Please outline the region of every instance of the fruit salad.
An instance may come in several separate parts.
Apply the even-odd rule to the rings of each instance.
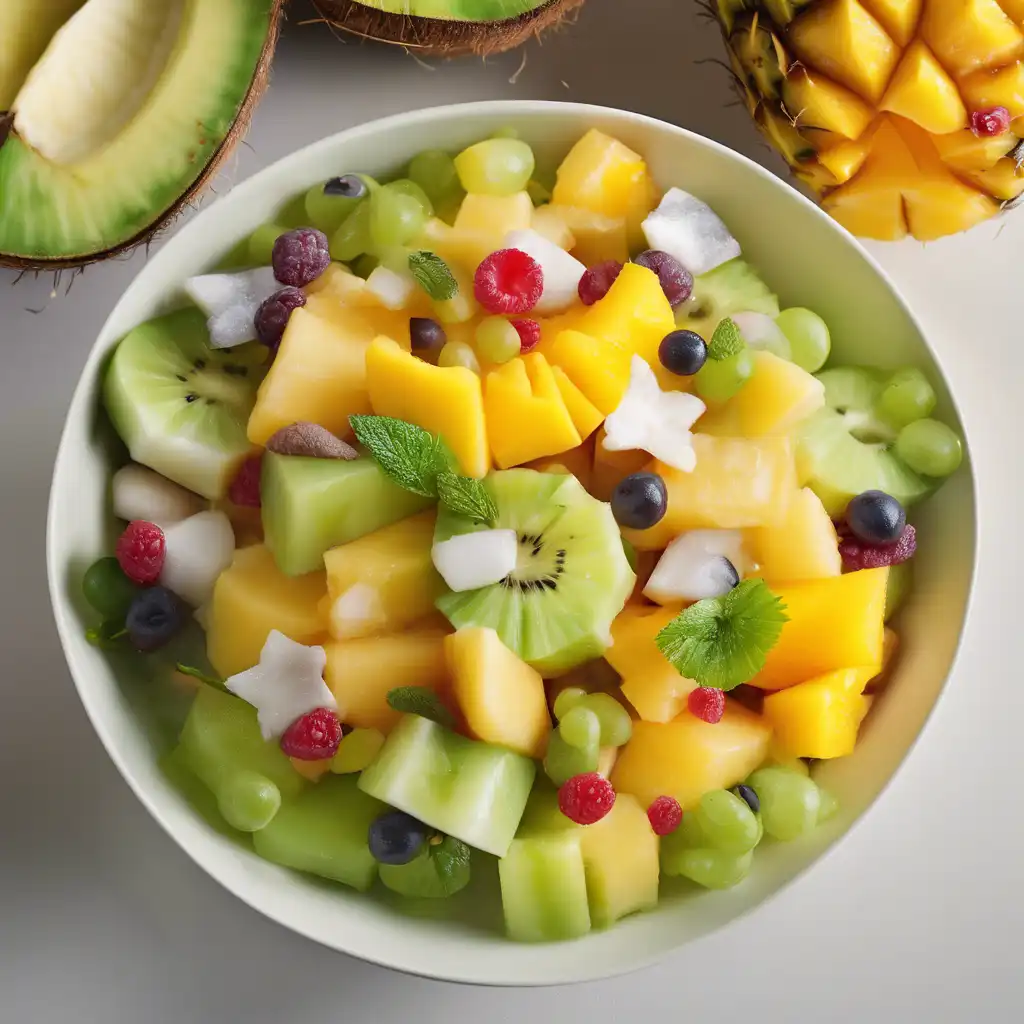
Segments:
[[[90,640],[148,658],[153,692],[175,685],[189,698],[165,761],[169,773],[217,824],[271,862],[403,902],[434,900],[454,916],[467,898],[495,901],[511,940],[568,940],[655,906],[668,885],[721,889],[743,884],[759,846],[803,837],[836,811],[836,801],[814,781],[813,762],[849,755],[890,677],[917,543],[912,512],[961,462],[961,439],[934,415],[937,394],[921,369],[833,365],[828,325],[809,308],[783,308],[715,210],[674,182],[654,181],[642,155],[595,129],[574,143],[558,169],[538,168],[530,146],[507,130],[456,153],[423,151],[389,181],[349,168],[287,203],[215,268],[182,282],[179,309],[135,328],[115,348],[106,370],[102,403],[129,456],[111,479],[113,511],[123,523],[117,545],[84,574]],[[183,658],[182,637],[201,638],[201,657]]]

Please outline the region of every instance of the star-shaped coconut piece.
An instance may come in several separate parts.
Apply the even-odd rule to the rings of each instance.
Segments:
[[[294,721],[320,706],[337,711],[337,704],[333,694],[322,678],[327,659],[324,648],[319,646],[307,646],[292,640],[277,630],[272,629],[262,649],[259,664],[224,681],[226,689],[256,707],[262,736],[267,739],[282,735]]]

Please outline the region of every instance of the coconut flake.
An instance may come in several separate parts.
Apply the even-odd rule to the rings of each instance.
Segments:
[[[664,251],[675,257],[695,276],[703,274],[740,255],[741,248],[724,223],[707,204],[679,188],[670,188],[659,205],[643,222],[642,229],[650,248]]]
[[[211,348],[230,348],[256,339],[255,316],[261,304],[283,286],[276,281],[272,267],[262,267],[257,269],[231,273],[199,275],[185,280],[184,291],[206,315]]]
[[[457,535],[432,547],[432,560],[435,567],[451,590],[457,592],[473,590],[492,585],[501,581],[516,568],[518,553],[518,539],[515,530],[495,529]]]
[[[695,530],[680,535],[671,542],[659,560],[643,591],[645,597],[662,604],[682,600],[694,601],[722,596],[736,586],[751,565],[743,547],[743,534],[736,530]]]

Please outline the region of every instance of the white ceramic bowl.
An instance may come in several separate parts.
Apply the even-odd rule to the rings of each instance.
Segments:
[[[917,590],[902,619],[903,650],[898,674],[872,716],[866,735],[853,757],[822,766],[819,776],[843,802],[840,815],[803,842],[759,848],[751,878],[731,892],[679,892],[656,909],[574,942],[538,947],[513,944],[476,920],[404,914],[386,903],[276,867],[210,827],[165,779],[156,762],[167,741],[167,708],[152,704],[140,658],[107,656],[84,641],[80,580],[84,565],[111,549],[115,531],[106,486],[118,453],[103,427],[97,394],[106,355],[126,331],[178,300],[182,279],[215,261],[292,196],[322,179],[351,170],[386,173],[428,146],[457,150],[504,125],[514,126],[546,159],[554,159],[590,127],[602,128],[644,154],[661,185],[680,185],[710,203],[740,240],[745,253],[787,305],[807,305],[822,314],[831,327],[836,359],[894,367],[911,362],[924,368],[940,391],[940,414],[954,424],[958,419],[939,368],[915,320],[885,275],[853,238],[797,192],[753,162],[685,130],[635,114],[573,104],[525,101],[479,103],[428,110],[386,119],[323,140],[273,165],[207,207],[151,259],[119,302],[95,344],[72,402],[58,453],[49,508],[48,571],[55,615],[72,675],[91,721],[110,755],[142,803],[197,864],[249,905],[304,936],[369,961],[421,975],[474,983],[536,985],[593,979],[632,970],[693,941],[756,907],[801,873],[843,835],[879,794],[916,740],[948,677],[962,630],[975,558],[975,501],[970,465],[965,465],[936,498],[913,511],[923,542],[917,561]]]

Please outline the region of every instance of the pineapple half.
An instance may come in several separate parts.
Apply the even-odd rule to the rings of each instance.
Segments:
[[[716,0],[718,17],[749,111],[757,124],[800,179],[820,197],[823,208],[855,235],[893,241],[909,234],[923,242],[965,230],[1010,206],[1024,190],[1024,0]],[[970,128],[972,113],[1005,107],[1012,119],[1009,130],[995,136],[977,136]]]

